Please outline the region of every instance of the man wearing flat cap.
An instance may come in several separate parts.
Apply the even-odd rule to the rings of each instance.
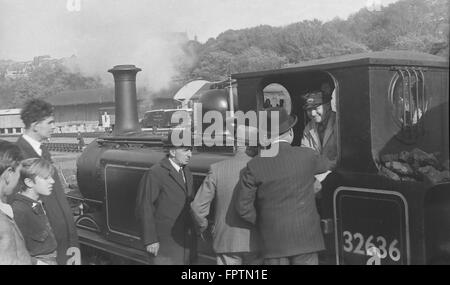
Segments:
[[[297,116],[289,115],[283,107],[267,108],[267,126],[271,126],[274,119],[278,118],[278,130],[273,130],[264,129],[264,124],[260,124],[260,131],[271,133],[270,139],[271,147],[279,150],[272,157],[259,154],[249,161],[244,169],[236,191],[237,199],[236,210],[243,219],[257,226],[261,237],[262,254],[266,265],[287,265],[291,264],[314,265],[318,264],[318,251],[324,250],[324,243],[320,225],[320,218],[317,211],[313,186],[315,174],[323,172],[329,167],[329,161],[310,148],[291,146],[294,136],[292,128],[297,123]]]
[[[168,139],[163,142],[168,154],[160,162],[155,164],[146,172],[141,180],[137,193],[136,212],[141,228],[141,238],[146,250],[152,258],[153,264],[158,265],[186,265],[190,263],[191,254],[190,250],[195,246],[195,235],[193,231],[193,223],[190,213],[190,203],[193,198],[193,177],[187,165],[192,155],[191,144],[186,146],[175,144],[172,140],[172,134],[169,132]]]
[[[331,107],[331,89],[328,83],[323,83],[320,91],[310,92],[303,96],[305,100],[304,110],[305,110],[310,121],[305,127],[303,133],[303,137],[301,141],[301,146],[312,148],[335,164],[337,157],[337,136],[335,127],[336,125],[336,114]],[[315,192],[319,191],[321,187],[320,182],[324,180],[329,171],[317,176],[317,180],[315,183]]]

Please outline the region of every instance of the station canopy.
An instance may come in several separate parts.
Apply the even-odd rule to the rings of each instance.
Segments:
[[[55,106],[67,106],[89,104],[97,104],[114,103],[115,99],[115,92],[114,88],[98,88],[94,89],[89,89],[75,90],[63,91],[59,93],[52,96],[46,98],[46,100]]]

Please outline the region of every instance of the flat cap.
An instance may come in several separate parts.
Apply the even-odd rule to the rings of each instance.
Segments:
[[[321,91],[313,91],[302,96],[305,101],[303,108],[305,110],[316,107],[329,102],[331,101],[331,95],[325,93]]]

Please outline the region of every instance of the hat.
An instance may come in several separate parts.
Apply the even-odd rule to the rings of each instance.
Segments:
[[[330,94],[327,94],[322,91],[315,91],[306,94],[302,96],[305,100],[305,105],[304,103],[303,109],[305,110],[316,107],[329,102],[331,101],[331,97]]]
[[[289,115],[284,107],[272,107],[261,110],[262,111],[267,111],[267,123],[265,126],[259,122],[260,126],[260,131],[266,132],[271,134],[272,136],[282,134],[286,132],[294,126],[297,122],[297,117],[294,115]],[[273,133],[271,129],[272,121],[272,116],[277,113],[278,113],[279,124],[278,133]]]

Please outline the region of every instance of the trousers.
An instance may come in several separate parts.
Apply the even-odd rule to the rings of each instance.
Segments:
[[[318,265],[318,255],[315,251],[314,253],[310,253],[291,256],[286,257],[272,258],[265,258],[264,261],[264,265]]]
[[[258,253],[250,252],[235,252],[237,253],[231,252],[233,253],[223,253],[217,254],[216,261],[217,261],[217,265],[258,265],[262,264],[262,259],[260,258]]]

